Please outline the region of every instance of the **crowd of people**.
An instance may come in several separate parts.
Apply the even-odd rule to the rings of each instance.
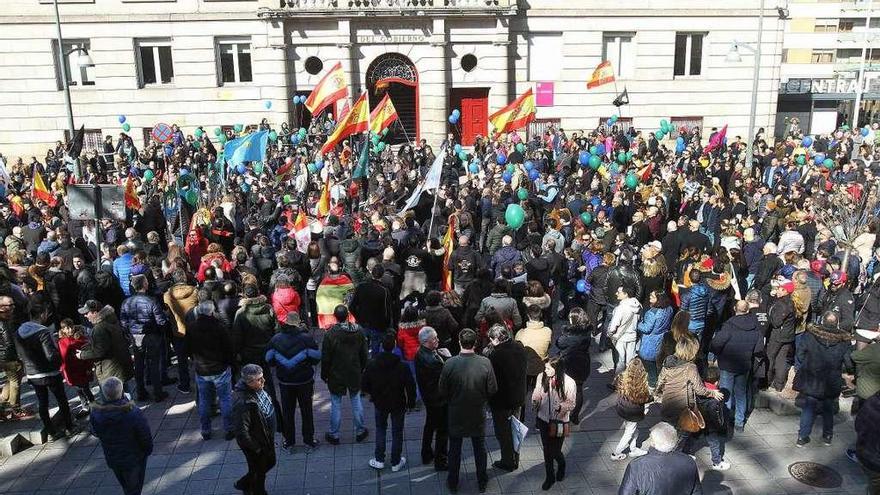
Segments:
[[[152,436],[137,404],[167,400],[167,386],[195,397],[203,439],[212,438],[218,411],[222,437],[238,441],[249,470],[234,486],[247,494],[265,494],[265,475],[276,463],[275,432],[281,432],[281,451],[295,450],[298,407],[302,448],[341,443],[343,397],[353,410],[354,442],[364,442],[374,427],[375,453],[368,466],[398,472],[407,465],[402,446],[407,410],[425,410],[420,461],[447,473],[448,490],[458,490],[463,439],[471,438],[480,492],[487,487],[486,418],[489,413],[500,448],[499,472],[519,470],[519,447],[527,414],[540,434],[546,470],[544,491],[566,477],[563,443],[584,417],[584,396],[610,393],[585,387],[595,352],[612,351],[611,387],[624,428],[610,459],[630,459],[619,493],[700,493],[700,478],[693,455],[706,440],[715,471],[730,469],[724,443],[745,430],[758,392],[792,398],[802,412],[795,446],[810,444],[816,416],[822,416],[821,442],[832,444],[839,396],[852,395],[857,441],[847,452],[868,476],[869,493],[880,494],[880,342],[880,243],[877,199],[880,152],[877,126],[812,137],[794,132],[774,143],[762,131],[754,138],[754,156],[747,157],[745,140],[715,129],[706,141],[698,128],[645,132],[611,122],[591,131],[567,132],[557,127],[524,139],[517,132],[478,139],[472,149],[461,149],[455,131],[436,147],[421,142],[362,150],[379,136],[354,136],[324,157],[317,152],[333,124],[323,119],[300,131],[274,130],[265,161],[224,166],[220,145],[248,131],[242,127],[211,136],[201,128],[187,137],[175,125],[169,143],[150,142],[140,151],[125,133],[80,156],[84,182],[126,184],[127,220],[76,221],[69,218],[67,191],[75,164],[61,143],[42,160],[7,160],[0,211],[0,364],[4,373],[2,421],[22,421],[35,414],[20,404],[22,382],[34,388],[45,442],[77,432],[77,418],[86,416],[126,494],[141,493]],[[315,379],[327,383],[331,408],[329,428],[322,437],[314,430]],[[439,186],[409,208],[402,208],[434,163],[443,163]],[[663,419],[640,444],[638,427],[653,406]],[[48,185],[49,195],[32,193],[37,175]],[[364,397],[374,403],[374,422],[364,419]],[[50,417],[50,392],[59,407],[60,423]],[[67,401],[67,387],[74,388],[79,400]],[[385,455],[390,422],[391,452]]]

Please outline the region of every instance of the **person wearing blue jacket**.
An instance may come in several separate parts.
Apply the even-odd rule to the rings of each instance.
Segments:
[[[641,341],[639,349],[639,355],[645,366],[648,376],[648,383],[652,388],[656,386],[659,370],[657,364],[657,357],[661,347],[664,335],[671,327],[673,311],[669,297],[664,291],[653,291],[649,296],[650,307],[644,314],[637,327],[638,332],[641,336]]]
[[[295,414],[298,403],[302,421],[302,433],[303,443],[311,448],[317,447],[319,443],[314,434],[313,406],[314,384],[314,366],[321,360],[321,353],[315,340],[302,323],[298,315],[292,312],[287,315],[285,322],[280,328],[280,332],[273,336],[268,345],[265,360],[267,365],[275,367],[277,379],[279,383],[284,442],[282,448],[291,452],[295,443]]]
[[[703,273],[699,270],[694,268],[689,271],[689,277],[693,284],[691,288],[682,299],[681,309],[690,312],[690,322],[688,328],[699,340],[705,327],[710,303],[710,292],[709,287],[702,281]]]
[[[130,278],[133,261],[133,255],[127,245],[123,244],[117,247],[118,258],[113,261],[113,274],[117,279],[124,295],[127,297],[131,295],[130,286]]]
[[[125,495],[140,495],[144,483],[147,460],[153,450],[152,436],[148,422],[140,410],[123,395],[123,382],[115,377],[110,377],[101,384],[101,388],[103,400],[91,407],[90,420],[92,433],[100,440],[107,465],[116,475]]]

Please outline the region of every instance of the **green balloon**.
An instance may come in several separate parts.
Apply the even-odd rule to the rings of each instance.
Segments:
[[[389,130],[390,129],[386,128],[382,130],[382,136],[384,136],[388,134]]]
[[[239,133],[243,131],[244,127],[244,125],[242,124],[235,124],[233,128],[236,133]]]
[[[621,151],[620,153],[619,151],[617,158],[618,162],[622,164],[626,163],[627,159],[626,158],[626,153]]]
[[[597,155],[598,153],[598,148],[596,145],[592,145],[589,149],[590,154],[593,155]]]
[[[525,150],[525,145],[521,143],[517,143],[516,145],[516,149],[519,153],[523,153]]]
[[[382,142],[379,142],[377,146],[377,150],[380,152],[384,151],[386,147],[386,143]]]
[[[829,169],[833,169],[835,165],[834,159],[830,158],[825,158],[825,159],[822,163],[823,165]]]
[[[292,202],[292,196],[289,194],[287,194],[283,196],[283,202],[284,204],[288,204]]]
[[[193,141],[192,145],[195,149],[199,149],[201,146],[201,142],[197,140],[195,141]]]
[[[186,192],[185,197],[186,201],[192,206],[194,206],[197,204],[199,196],[197,191],[193,189],[191,189]]]
[[[586,225],[590,225],[592,222],[592,215],[588,212],[582,212],[580,216],[581,221]]]
[[[806,163],[806,159],[804,155],[797,155],[795,158],[796,163],[799,165],[803,165]]]
[[[155,176],[153,170],[147,169],[144,173],[143,178],[145,182],[151,182],[154,178]]]
[[[228,140],[228,139],[225,135],[221,135],[218,137],[218,141],[222,144],[225,144]]]
[[[596,170],[600,167],[601,163],[601,159],[597,155],[593,154],[590,158],[589,161],[589,165],[591,169]]]
[[[466,161],[468,157],[467,153],[464,151],[460,151],[458,155],[459,159],[463,161]]]
[[[307,134],[307,130],[304,128],[300,128],[298,131],[300,138],[304,138]]]
[[[528,197],[528,190],[522,187],[517,190],[517,197],[522,201],[526,200]]]
[[[627,151],[626,154],[626,158],[628,162],[632,160],[633,153],[631,152],[633,151]]]
[[[200,128],[197,128],[194,132],[194,136],[198,139],[199,139],[204,135],[204,131]]]
[[[268,137],[271,142],[275,142],[278,138],[278,136],[276,132],[274,131],[270,131]]]
[[[216,127],[214,130],[214,134],[215,136],[219,136],[224,133],[220,127]]]
[[[522,226],[525,217],[525,213],[521,206],[515,203],[507,206],[505,213],[505,220],[507,224],[511,229],[516,230]]]
[[[373,146],[377,146],[379,144],[380,140],[379,136],[375,135],[372,136],[371,141]]]
[[[130,124],[126,123],[125,122],[122,126],[123,131],[125,132],[129,132],[131,128]]]
[[[254,173],[257,174],[262,174],[264,169],[264,166],[262,162],[255,162],[253,166]]]
[[[313,174],[313,173],[317,172],[317,169],[315,164],[313,163],[309,163],[307,166],[307,168],[308,172]]]
[[[506,171],[512,174],[515,172],[516,168],[514,164],[508,164],[506,167]]]
[[[631,172],[626,176],[625,183],[626,187],[630,189],[635,189],[638,185],[639,181],[637,176],[636,175],[636,174]]]
[[[660,129],[665,132],[668,132],[670,126],[669,122],[665,119],[660,120]]]

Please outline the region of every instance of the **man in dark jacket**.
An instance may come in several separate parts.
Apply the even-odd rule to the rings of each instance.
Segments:
[[[773,243],[767,242],[763,248],[763,256],[758,263],[752,285],[752,288],[759,290],[766,297],[771,293],[771,282],[775,276],[784,265],[783,261],[779,257],[776,252],[777,246]]]
[[[481,255],[469,246],[470,239],[466,234],[459,237],[458,247],[451,254],[447,267],[452,273],[454,289],[459,295],[463,295],[465,290],[474,280],[477,270],[483,265]]]
[[[97,380],[101,383],[112,377],[118,378],[125,384],[134,377],[133,363],[129,350],[128,337],[125,330],[121,328],[113,308],[108,305],[103,305],[95,300],[89,300],[79,309],[79,313],[84,316],[93,326],[91,336],[88,343],[81,349],[77,355],[80,359],[93,361]],[[127,387],[126,391],[131,391],[131,387]]]
[[[386,438],[389,416],[391,420],[392,437],[391,442],[391,463],[393,472],[399,472],[406,464],[406,458],[402,457],[404,418],[407,409],[414,407],[416,398],[416,388],[410,370],[393,351],[396,346],[396,334],[389,332],[382,337],[382,352],[374,356],[367,365],[362,376],[362,391],[370,396],[375,408],[376,432],[374,458],[368,462],[371,467],[380,470],[384,468],[385,462]]]
[[[696,462],[688,455],[676,450],[678,435],[674,427],[668,423],[660,422],[651,429],[650,438],[652,447],[647,454],[631,461],[627,467],[617,495],[699,495],[703,493]]]
[[[457,339],[459,328],[459,323],[448,309],[442,306],[442,293],[438,291],[429,291],[425,297],[425,301],[426,307],[422,314],[426,325],[435,329],[439,342],[439,347],[448,349],[453,354],[457,353],[458,346]]]
[[[829,311],[834,312],[838,317],[840,328],[845,331],[852,332],[855,320],[855,309],[854,298],[851,292],[847,287],[848,277],[843,271],[836,271],[831,274],[829,281],[829,288],[821,304],[823,313]]]
[[[141,401],[150,400],[146,387],[146,378],[148,374],[153,390],[153,399],[159,403],[169,395],[162,390],[162,378],[164,366],[165,341],[164,337],[165,329],[168,319],[163,308],[152,296],[148,295],[149,283],[144,275],[136,275],[131,278],[130,288],[133,294],[123,302],[120,312],[120,322],[123,328],[128,330],[134,339],[135,376],[137,385],[137,399]]]
[[[767,357],[769,365],[768,374],[768,381],[776,390],[781,392],[787,383],[789,371],[793,361],[796,324],[796,313],[791,297],[791,293],[794,289],[794,284],[790,282],[775,285],[773,296],[777,298],[771,305],[768,311],[768,316],[770,327],[770,335],[767,345]]]
[[[284,439],[283,449],[291,451],[295,443],[295,415],[297,404],[299,405],[302,423],[302,442],[310,448],[316,448],[319,443],[314,436],[313,404],[314,384],[314,366],[321,360],[321,353],[315,340],[302,324],[297,313],[289,313],[278,334],[273,336],[267,347],[266,363],[275,367],[279,385],[283,422],[282,432]]]
[[[873,494],[880,493],[880,431],[877,427],[880,422],[880,391],[864,401],[864,402],[855,419],[855,430],[857,435],[855,452],[858,460],[868,480],[868,492]]]
[[[73,257],[73,263],[74,269],[72,273],[76,283],[77,307],[82,307],[88,300],[97,298],[97,284],[93,270],[86,262],[82,255]]]
[[[52,323],[57,325],[64,318],[76,319],[77,300],[74,296],[77,292],[77,284],[71,273],[62,267],[63,263],[62,258],[56,256],[51,258],[49,268],[44,275],[44,290],[50,297],[54,310],[52,314]]]
[[[492,347],[489,357],[496,378],[497,392],[488,400],[492,415],[495,435],[499,443],[502,458],[492,464],[495,468],[509,472],[517,470],[519,457],[514,450],[510,416],[518,416],[525,402],[527,357],[525,349],[521,343],[513,339],[505,326],[496,323],[489,330],[489,341]]]
[[[440,376],[446,359],[450,356],[448,349],[441,349],[437,333],[431,326],[424,326],[419,333],[420,346],[415,358],[415,373],[419,391],[426,409],[425,424],[423,429],[421,455],[423,464],[434,462],[435,471],[447,470],[448,416],[447,404],[444,397],[440,395],[438,388]]]
[[[275,419],[276,415],[270,398],[264,389],[264,374],[261,366],[249,364],[242,367],[240,380],[235,387],[235,401],[233,410],[234,424],[234,436],[246,459],[248,470],[244,476],[234,483],[234,488],[250,495],[266,495],[265,481],[267,474],[276,463],[276,456],[274,444]]]
[[[751,378],[756,356],[764,355],[763,335],[759,333],[758,319],[749,312],[749,304],[742,299],[735,304],[735,315],[726,321],[719,332],[714,335],[710,345],[710,351],[715,354],[720,372],[719,386],[728,391],[727,408],[735,412],[735,430],[742,432],[744,427],[745,418],[750,402]]]
[[[19,419],[25,417],[25,413],[20,409],[20,389],[22,374],[22,367],[15,346],[15,333],[19,323],[15,315],[15,302],[11,296],[3,295],[0,299],[0,368],[5,374],[6,378],[0,398],[0,403],[4,403],[0,412],[5,418],[8,413],[14,419]],[[6,412],[7,407],[12,411]]]
[[[344,395],[348,395],[352,405],[356,441],[361,442],[368,437],[368,429],[364,426],[363,407],[360,394],[362,373],[368,361],[368,349],[367,340],[360,326],[349,322],[349,311],[344,305],[338,305],[333,312],[337,323],[328,330],[322,341],[321,358],[321,379],[327,384],[330,394],[331,406],[329,431],[325,435],[325,440],[332,445],[339,445],[342,399]]]
[[[202,437],[206,440],[211,438],[211,409],[214,393],[217,395],[227,441],[234,438],[232,411],[232,367],[235,351],[229,328],[229,323],[217,309],[209,291],[203,288],[198,291],[199,304],[187,313],[185,320],[186,331],[185,335],[186,345],[194,363],[197,388],[199,396],[198,405]]]
[[[380,350],[381,336],[391,328],[392,316],[392,297],[390,292],[380,281],[385,273],[385,268],[377,263],[372,269],[368,278],[356,286],[353,292],[350,305],[350,311],[367,334],[369,338],[369,350],[372,355],[378,354]]]
[[[123,383],[119,378],[111,376],[101,384],[102,400],[92,406],[90,416],[91,431],[100,440],[107,466],[113,471],[122,488],[125,495],[140,495],[144,483],[147,460],[153,450],[152,436],[148,422],[140,409],[124,397]]]

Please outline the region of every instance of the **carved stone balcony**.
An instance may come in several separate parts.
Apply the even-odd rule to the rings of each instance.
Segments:
[[[406,15],[419,16],[442,15],[512,15],[516,13],[518,0],[260,0],[259,17],[271,18],[288,17],[300,15],[314,16],[318,15],[343,16],[395,16]]]

